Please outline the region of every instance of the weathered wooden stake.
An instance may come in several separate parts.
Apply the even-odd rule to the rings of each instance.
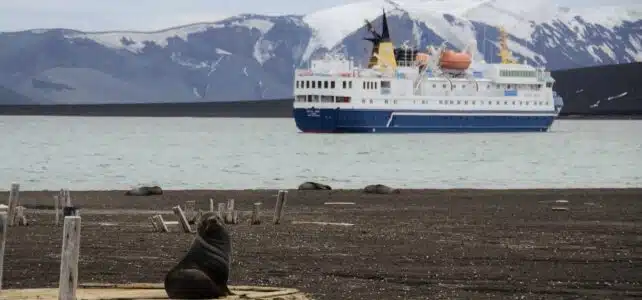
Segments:
[[[226,208],[226,204],[224,203],[218,203],[217,213],[219,218],[222,220],[224,220]]]
[[[155,218],[154,217],[156,216],[150,216],[149,218],[150,222],[154,228],[155,233],[156,232],[160,232],[160,228],[157,223]]]
[[[225,217],[225,223],[228,224],[235,224],[234,221],[235,201],[234,199],[228,199]]]
[[[260,218],[260,211],[261,203],[259,202],[257,202],[253,204],[253,209],[251,217],[251,225],[258,225],[261,223]]]
[[[183,229],[185,233],[191,233],[193,232],[187,220],[183,211],[180,206],[176,206],[172,208],[179,220],[179,223]]]
[[[151,218],[154,218],[156,223],[159,227],[162,233],[163,232],[169,232],[169,228],[168,228],[166,223],[162,217],[162,215],[156,215]]]
[[[275,223],[273,224],[280,224],[281,219],[283,214],[283,210],[287,201],[287,194],[288,192],[284,190],[280,190],[278,193],[273,222]]]
[[[68,216],[64,218],[63,239],[61,258],[60,276],[59,283],[59,300],[75,300],[78,281],[78,263],[80,248],[81,217],[77,216]]]
[[[18,206],[16,207],[15,218],[15,222],[16,222],[18,226],[26,226],[28,225],[28,221],[25,214],[25,210],[26,210],[24,206]]]
[[[60,203],[59,196],[55,195],[53,196],[54,200],[54,204],[55,220],[55,225],[59,225],[60,211]]]
[[[185,215],[190,219],[194,218],[194,217],[196,213],[196,201],[192,200],[188,200],[190,201],[186,201],[185,206]]]
[[[214,201],[211,197],[209,200],[209,210],[210,212],[214,212]]]
[[[4,212],[0,212],[0,291],[2,291],[3,272],[3,268],[5,248],[6,239],[8,226],[8,213],[3,211]]]
[[[8,214],[8,225],[10,226],[14,226],[15,222],[15,210],[16,208],[19,204],[19,191],[20,185],[14,182],[11,186],[10,195],[9,193]]]
[[[72,207],[72,199],[70,193],[71,192],[67,189],[65,189],[65,207]]]

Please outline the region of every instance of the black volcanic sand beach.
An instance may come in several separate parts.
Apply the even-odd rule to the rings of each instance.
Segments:
[[[394,195],[371,195],[356,191],[289,191],[284,224],[249,225],[247,219],[253,202],[263,201],[262,220],[270,221],[273,213],[276,191],[167,191],[164,196],[142,197],[125,197],[122,191],[95,191],[71,192],[75,205],[81,207],[82,223],[80,282],[162,282],[164,275],[187,250],[193,235],[178,232],[178,226],[170,233],[153,233],[147,218],[156,210],[162,210],[165,220],[177,220],[170,212],[172,206],[196,199],[198,208],[207,209],[209,197],[221,202],[228,198],[235,199],[237,208],[246,211],[242,214],[243,224],[229,226],[233,237],[233,262],[230,284],[295,287],[309,294],[315,299],[463,299],[625,299],[642,296],[642,189],[601,189],[595,190],[406,190]],[[62,226],[52,226],[54,218],[51,209],[53,192],[20,192],[21,204],[29,208],[30,227],[10,227],[6,249],[4,279],[4,288],[56,287],[59,279]],[[351,222],[354,226],[295,224],[291,221]],[[357,203],[353,205],[323,205],[328,201]],[[569,211],[552,211],[555,206],[569,207]],[[568,199],[568,204],[553,202]],[[8,193],[4,192],[0,196],[5,200]]]

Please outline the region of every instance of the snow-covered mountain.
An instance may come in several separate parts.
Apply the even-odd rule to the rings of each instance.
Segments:
[[[543,65],[553,70],[585,66],[642,61],[642,7],[606,7],[579,10],[553,5],[551,0],[512,1],[504,0],[412,0],[402,1],[370,0],[330,8],[302,16],[293,15],[269,16],[245,14],[210,23],[194,24],[152,32],[83,32],[66,29],[43,29],[0,34],[0,85],[42,103],[186,102],[270,99],[291,97],[293,68],[329,51],[340,51],[365,63],[370,44],[365,41],[364,19],[375,20],[375,26],[379,26],[382,9],[387,11],[393,40],[397,45],[406,42],[422,48],[447,41],[453,48],[462,49],[475,41],[477,48],[476,60],[497,61],[498,26],[503,26],[510,35],[509,46],[516,57],[532,64]]]

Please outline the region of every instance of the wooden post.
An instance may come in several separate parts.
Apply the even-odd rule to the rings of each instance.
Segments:
[[[253,209],[251,219],[251,225],[258,225],[261,223],[260,218],[260,211],[261,203],[259,202],[257,202],[253,204]]]
[[[228,224],[234,224],[234,218],[235,204],[235,200],[233,199],[228,199],[227,206],[227,208],[225,216],[225,223]]]
[[[0,213],[0,291],[2,291],[3,271],[3,267],[6,240],[8,225],[8,213],[3,211],[1,212]]]
[[[185,212],[184,212],[187,218],[191,219],[194,218],[194,217],[196,213],[196,201],[192,200],[188,200],[190,201],[186,201],[185,206]]]
[[[275,223],[273,224],[280,224],[281,219],[283,214],[283,210],[287,201],[287,193],[289,192],[282,190],[281,189],[278,193],[273,222]]]
[[[26,210],[24,206],[17,206],[16,208],[15,217],[16,225],[21,226],[26,226],[28,225],[28,221],[25,214],[25,210]]]
[[[55,220],[55,225],[59,225],[59,219],[60,215],[59,212],[60,210],[59,205],[60,203],[59,196],[55,195],[53,196],[54,200],[54,204]]]
[[[150,223],[151,223],[153,227],[155,232],[160,232],[160,228],[157,223],[155,218],[154,217],[156,216],[151,216],[149,217]]]
[[[214,212],[214,201],[211,197],[209,200],[209,210],[210,212]]]
[[[154,218],[156,223],[159,227],[162,233],[163,232],[169,232],[169,227],[168,229],[167,225],[162,217],[162,215],[156,215],[151,218]]]
[[[19,203],[19,191],[20,185],[16,183],[12,183],[9,197],[8,210],[8,225],[10,226],[14,226],[15,220],[15,210]]]
[[[80,248],[81,217],[77,216],[68,216],[64,218],[63,240],[61,257],[61,261],[59,285],[59,300],[75,300],[78,281],[78,263]]]
[[[179,223],[182,227],[185,233],[191,233],[193,232],[180,206],[176,206],[172,208],[175,214],[176,214],[179,220]]]
[[[71,192],[67,189],[65,189],[65,207],[72,207],[72,199],[70,193]]]
[[[226,208],[226,204],[224,203],[218,203],[218,209],[217,213],[219,218],[222,220],[224,220]]]

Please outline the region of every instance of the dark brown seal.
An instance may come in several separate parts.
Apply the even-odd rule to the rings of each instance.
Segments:
[[[369,185],[364,188],[364,193],[377,194],[399,194],[401,190],[391,188],[385,185],[380,184],[377,184],[373,185]]]
[[[165,290],[170,299],[213,299],[234,294],[228,289],[227,282],[229,277],[231,245],[230,236],[220,219],[212,212],[208,212],[203,215],[199,224],[196,236],[188,252],[178,264],[169,271],[165,278],[164,284]]]
[[[298,188],[298,190],[332,190],[332,188],[328,185],[323,184],[315,182],[305,182],[301,184],[300,184]]]
[[[144,196],[157,195],[161,195],[163,194],[163,190],[158,186],[143,186],[141,187],[137,187],[125,192],[125,195],[130,196]]]

